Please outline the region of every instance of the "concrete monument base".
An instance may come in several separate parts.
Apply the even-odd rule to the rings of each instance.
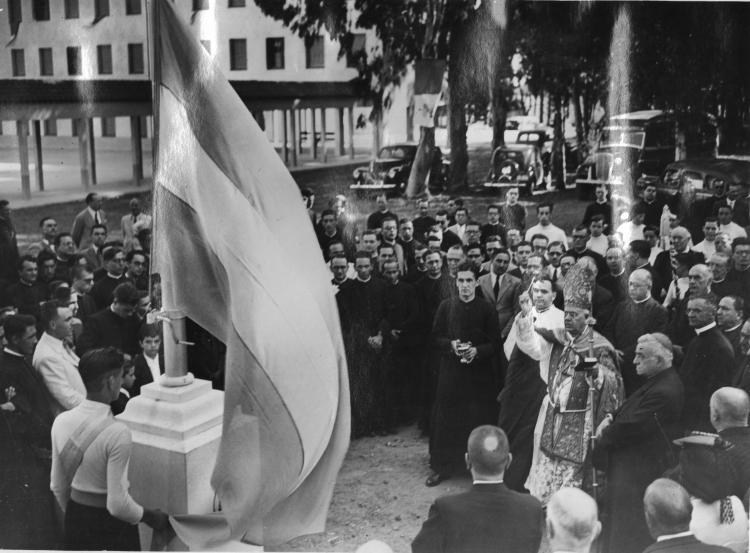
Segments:
[[[142,387],[140,395],[129,401],[118,419],[127,424],[132,432],[133,446],[129,469],[130,491],[134,499],[143,505],[172,514],[207,514],[214,511],[215,499],[210,480],[215,463],[221,437],[224,395],[221,391],[213,390],[210,381],[196,379],[185,385],[170,387],[152,383]],[[150,528],[141,523],[140,530],[142,547],[145,551],[150,548],[152,533]],[[263,550],[238,542],[231,542],[228,546],[233,550]],[[169,550],[188,550],[186,546],[176,538],[170,545]]]

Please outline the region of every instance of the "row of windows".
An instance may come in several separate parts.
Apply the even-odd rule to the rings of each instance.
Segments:
[[[266,38],[266,67],[270,70],[285,69],[284,47],[284,38]],[[230,69],[235,71],[248,70],[247,46],[247,39],[229,39]],[[321,68],[325,67],[324,46],[324,37],[319,36],[306,40],[306,68]],[[142,43],[128,44],[128,73],[133,74],[144,74],[144,51]],[[100,76],[113,74],[112,45],[97,45],[97,69]],[[68,75],[75,76],[82,74],[81,47],[66,47],[67,69]],[[40,76],[53,76],[53,48],[39,48],[39,60]],[[24,49],[11,49],[12,76],[17,77],[26,77]],[[356,34],[354,44],[354,51],[365,50],[365,34]],[[211,46],[209,41],[201,41],[206,50],[210,52]],[[349,59],[346,64],[352,68],[354,59]]]
[[[45,21],[50,20],[50,4],[49,0],[32,0],[32,19],[38,21]],[[22,20],[21,0],[8,0],[8,15],[12,29]],[[79,0],[64,0],[64,9],[63,13],[65,19],[76,19],[80,17]],[[97,20],[110,15],[110,0],[93,0],[95,18]],[[125,15],[138,15],[142,13],[142,9],[141,0],[123,0],[125,5]]]
[[[128,74],[144,74],[144,48],[142,43],[128,44]],[[112,45],[98,45],[96,50],[97,56],[97,69],[99,75],[109,75],[113,73]],[[67,74],[73,76],[82,75],[81,46],[66,47]],[[40,76],[54,76],[53,52],[52,48],[39,48],[39,68]],[[26,76],[24,49],[11,49],[12,76],[17,77]]]
[[[32,18],[37,21],[45,21],[50,20],[50,0],[32,0]],[[8,0],[8,15],[12,26],[22,20],[21,0]],[[64,19],[76,19],[80,17],[79,0],[64,0]],[[93,0],[95,19],[100,19],[110,15],[110,0]],[[125,15],[138,15],[142,13],[141,0],[120,0],[125,3]],[[193,0],[192,7],[193,11],[209,9],[209,0]],[[227,7],[233,8],[246,6],[246,0],[227,0]]]
[[[273,38],[266,38],[266,68],[270,70],[285,69],[285,47],[284,38]],[[305,40],[306,62],[306,68],[325,68],[324,48],[325,40],[323,36],[316,36]],[[230,39],[229,43],[230,63],[230,70],[247,70],[247,39]],[[357,33],[354,37],[352,50],[354,54],[347,59],[347,67],[356,67],[356,54],[365,50],[365,33]]]

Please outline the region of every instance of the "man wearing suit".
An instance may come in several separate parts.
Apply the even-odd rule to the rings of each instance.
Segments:
[[[510,254],[504,247],[494,254],[490,273],[479,277],[478,284],[486,301],[495,308],[498,316],[499,327],[501,331],[501,337],[504,341],[509,331],[512,318],[517,311],[520,279],[506,273],[510,262]]]
[[[103,268],[107,270],[105,276],[97,280],[90,291],[90,295],[95,302],[98,309],[103,309],[111,303],[114,289],[120,284],[127,281],[124,274],[126,265],[126,258],[121,248],[114,246],[106,247],[102,255],[104,265]]]
[[[86,398],[86,390],[78,370],[79,358],[68,344],[72,337],[71,321],[73,317],[72,312],[68,307],[61,307],[55,300],[43,304],[41,308],[41,319],[44,331],[37,345],[32,361],[34,368],[43,379],[46,386],[52,397],[52,411],[56,414],[71,409],[81,403]]]
[[[80,249],[87,248],[91,241],[91,232],[94,226],[99,224],[106,225],[107,221],[105,212],[101,209],[102,203],[100,196],[96,193],[91,192],[87,195],[85,199],[87,207],[76,215],[72,227],[71,234],[76,245]]]
[[[549,540],[549,550],[553,553],[589,553],[592,543],[598,536],[601,530],[601,524],[598,520],[598,509],[594,499],[578,488],[563,487],[551,496],[547,508],[546,527]]]
[[[716,303],[709,295],[690,297],[687,307],[687,315],[690,325],[696,334],[687,347],[679,374],[685,388],[685,407],[683,415],[683,428],[687,431],[697,430],[710,432],[712,430],[709,414],[709,401],[712,393],[722,387],[731,385],[734,374],[734,353],[731,345],[721,332],[715,323]]]
[[[142,212],[139,200],[136,198],[132,198],[129,203],[130,213],[122,216],[121,221],[121,228],[123,243],[123,249],[127,252],[133,249],[141,249],[141,246],[136,237],[139,230],[151,227],[151,216]]]
[[[605,259],[609,272],[600,278],[600,284],[611,292],[614,302],[618,303],[625,300],[629,297],[628,293],[629,287],[629,274],[625,265],[625,255],[623,249],[619,247],[612,247],[607,249]]]
[[[84,329],[78,341],[77,350],[80,355],[91,349],[112,346],[131,356],[136,355],[140,349],[138,343],[138,331],[141,323],[135,313],[139,298],[136,288],[129,282],[124,282],[115,288],[111,305],[105,309],[89,317],[84,325]]]
[[[0,200],[0,281],[5,280],[13,280],[15,276],[15,271],[19,258],[16,233],[14,225],[11,218],[11,211],[8,200]]]
[[[732,221],[741,227],[747,227],[750,223],[750,208],[746,199],[742,197],[743,187],[741,184],[731,184],[726,197],[714,202],[713,207],[713,215],[716,216],[720,207],[729,206],[732,212]]]
[[[665,284],[661,279],[660,275],[649,262],[649,258],[651,253],[651,246],[646,240],[635,240],[630,242],[627,249],[629,250],[628,259],[629,268],[631,271],[637,269],[646,269],[652,274],[652,288],[651,293],[655,300],[661,301],[663,297],[663,291]],[[668,287],[669,280],[666,284]]]
[[[730,549],[723,547],[705,544],[698,541],[690,530],[690,524],[692,512],[692,505],[687,491],[679,484],[671,479],[659,478],[649,485],[643,498],[643,505],[646,520],[651,536],[657,541],[645,549],[643,553],[667,552],[672,553],[731,553]]]
[[[748,417],[750,413],[750,399],[745,391],[731,387],[725,387],[715,391],[710,400],[711,420],[712,425],[722,439],[733,445],[721,453],[729,458],[729,463],[733,470],[731,476],[732,484],[731,488],[732,494],[742,499],[750,487],[750,427],[748,427]]]
[[[654,300],[651,294],[652,281],[650,273],[644,269],[637,269],[630,274],[628,281],[628,298],[616,306],[614,314],[603,331],[604,336],[609,339],[616,349],[622,352],[621,372],[627,398],[643,383],[643,379],[637,373],[633,358],[638,338],[642,335],[655,332],[665,332],[667,328],[667,309]]]
[[[55,253],[55,240],[58,234],[58,225],[55,219],[49,216],[45,216],[40,221],[39,225],[42,236],[42,239],[38,242],[33,243],[28,246],[28,249],[38,249],[39,252],[44,251]]]
[[[512,551],[516,553],[535,553],[540,546],[542,527],[542,507],[538,499],[509,490],[503,482],[503,474],[511,460],[506,434],[500,429],[489,424],[474,428],[469,437],[465,463],[472,474],[473,484],[472,489],[461,494],[439,497],[430,508],[429,515],[412,544],[412,553],[477,553],[489,551]]]
[[[103,266],[104,262],[102,254],[107,237],[107,227],[102,224],[97,224],[92,227],[91,234],[91,244],[85,249],[80,252],[85,258],[89,266],[95,271]]]
[[[744,301],[740,296],[728,295],[719,300],[717,311],[717,324],[732,346],[736,360],[741,356],[740,347],[740,333],[743,322],[743,317]]]
[[[143,324],[139,331],[139,344],[142,351],[133,359],[134,365],[135,381],[130,392],[131,398],[139,395],[142,387],[157,380],[160,375],[164,373],[163,362],[160,356],[159,352],[161,345],[161,335],[159,327],[156,325]]]
[[[671,450],[665,432],[671,439],[678,436],[676,425],[679,420],[684,400],[683,386],[672,365],[673,356],[671,343],[664,334],[645,334],[639,338],[635,351],[635,365],[638,375],[645,379],[645,383],[632,394],[615,413],[609,414],[602,422],[597,430],[597,441],[593,456],[595,464],[606,467],[608,487],[606,507],[610,524],[604,538],[609,545],[609,550],[625,553],[638,553],[651,542],[642,507],[642,497],[646,487],[668,467]]]

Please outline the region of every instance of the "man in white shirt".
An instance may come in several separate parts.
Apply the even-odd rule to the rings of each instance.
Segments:
[[[558,241],[564,244],[567,249],[568,243],[567,236],[564,230],[558,227],[551,222],[551,214],[553,210],[554,204],[550,202],[537,203],[537,215],[539,222],[535,225],[527,230],[525,236],[525,240],[530,242],[532,237],[536,234],[541,234],[546,236],[550,243]]]
[[[464,244],[466,243],[465,237],[466,227],[467,222],[469,221],[467,208],[462,207],[458,207],[455,212],[455,225],[449,226],[447,230],[451,231],[459,237]]]
[[[597,253],[603,257],[606,257],[606,252],[609,247],[609,241],[607,236],[603,234],[605,224],[603,215],[596,215],[591,218],[589,226],[590,236],[586,244],[586,248]]]
[[[693,246],[691,250],[703,253],[705,259],[708,260],[716,251],[715,240],[719,230],[718,220],[714,217],[706,217],[703,228],[704,236],[704,240]]]
[[[724,205],[719,207],[717,217],[719,225],[719,232],[722,233],[728,234],[730,238],[730,242],[739,237],[747,238],[747,234],[744,228],[740,226],[732,220],[732,209],[728,206]]]
[[[161,363],[159,353],[161,346],[161,332],[159,326],[155,324],[143,324],[140,329],[138,337],[141,350],[140,354],[136,355],[133,361],[135,373],[135,381],[130,391],[131,397],[138,396],[143,386],[152,382],[158,382],[160,375],[164,372]]]
[[[658,227],[646,225],[643,231],[643,238],[651,247],[651,251],[648,262],[653,266],[658,255],[664,250],[659,246],[660,240]]]
[[[640,203],[636,203],[631,209],[630,220],[621,224],[617,229],[616,232],[620,234],[625,245],[635,240],[643,240],[644,236],[643,232],[645,227],[644,223],[646,214],[643,205]]]
[[[64,530],[64,550],[140,550],[137,523],[142,522],[159,531],[169,526],[168,516],[164,512],[142,508],[129,494],[128,469],[132,445],[130,430],[124,423],[114,420],[109,404],[118,397],[122,383],[124,355],[113,347],[88,351],[82,358],[80,364],[81,375],[86,387],[86,398],[75,408],[58,416],[52,427],[52,462],[50,487],[65,515]]]
[[[72,338],[72,330],[71,323],[73,316],[71,309],[67,307],[61,307],[56,301],[49,301],[41,305],[41,320],[44,331],[34,352],[32,363],[34,368],[41,376],[54,400],[52,409],[55,414],[71,409],[81,403],[86,395],[86,390],[78,370],[79,359],[69,344]]]

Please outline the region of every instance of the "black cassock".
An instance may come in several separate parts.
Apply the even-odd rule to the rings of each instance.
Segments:
[[[433,342],[440,354],[436,396],[432,417],[430,447],[430,465],[435,472],[448,475],[463,468],[468,436],[475,427],[485,424],[495,424],[497,417],[496,399],[499,387],[493,362],[494,357],[498,354],[499,326],[494,308],[479,297],[465,303],[457,298],[447,299],[441,303],[436,314],[433,329]],[[477,350],[477,355],[471,363],[461,363],[459,358],[452,352],[451,340],[471,343]]]

